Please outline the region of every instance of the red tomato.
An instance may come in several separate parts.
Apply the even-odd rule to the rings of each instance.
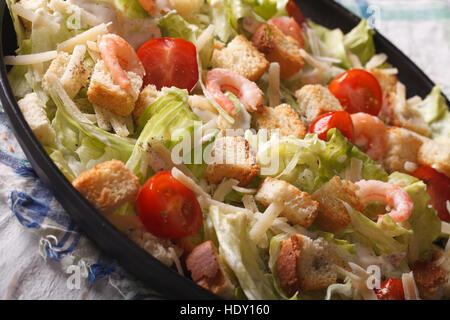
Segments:
[[[297,41],[302,49],[304,46],[304,40],[302,30],[298,23],[296,22],[294,18],[291,18],[283,16],[282,17],[278,17],[270,19],[267,23],[272,23],[285,34],[285,35],[290,36]]]
[[[310,126],[308,130],[309,133],[317,133],[319,138],[326,141],[328,131],[333,128],[337,128],[349,141],[353,141],[354,131],[354,127],[353,122],[349,113],[345,111],[339,111],[335,112],[330,112],[322,115],[317,118]]]
[[[170,171],[163,171],[150,178],[143,186],[139,194],[137,202],[137,212],[143,224],[148,231],[159,237],[177,239],[193,235],[199,232],[202,226],[203,220],[203,214],[199,204],[193,192],[173,177]]]
[[[353,69],[343,73],[332,81],[329,85],[329,89],[331,92],[340,102],[346,109],[346,111],[353,114],[354,113],[362,112],[377,116],[382,106],[382,90],[378,81],[372,74],[364,70],[358,69]]]
[[[299,8],[297,6],[294,1],[290,0],[289,1],[286,6],[286,9],[289,15],[294,18],[297,23],[301,26],[302,24],[306,22],[306,20],[303,15]]]
[[[447,209],[447,201],[450,201],[450,178],[434,169],[428,166],[422,166],[417,169],[412,175],[424,181],[427,185],[427,192],[431,198],[430,202],[432,206],[438,213],[439,218],[443,221],[450,222],[450,214]]]
[[[401,279],[391,278],[382,283],[380,288],[379,289],[375,289],[376,294],[379,300],[405,300],[404,291],[402,281]]]
[[[157,38],[148,41],[138,49],[137,54],[144,66],[146,73],[144,80],[144,86],[150,84],[154,84],[159,91],[163,87],[175,87],[191,91],[196,85],[199,79],[199,74],[196,48],[194,44],[183,39],[175,38]]]

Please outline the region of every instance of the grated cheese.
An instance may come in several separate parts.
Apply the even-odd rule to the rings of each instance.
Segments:
[[[55,59],[57,55],[57,51],[47,51],[45,52],[32,54],[16,56],[6,56],[4,57],[4,61],[6,65],[33,65],[49,61]]]
[[[387,55],[383,53],[381,53],[373,56],[366,64],[365,68],[368,69],[372,69],[376,68],[380,66],[387,61]]]
[[[232,190],[233,187],[238,185],[239,183],[240,182],[234,179],[224,179],[219,185],[214,193],[213,198],[215,200],[223,202],[225,199],[226,195],[230,193],[233,189]]]
[[[262,240],[265,233],[271,226],[274,220],[281,214],[284,209],[284,204],[276,202],[278,203],[271,203],[267,208],[263,214],[259,217],[256,222],[252,227],[249,233],[250,238],[253,242],[258,243]]]
[[[65,41],[61,43],[57,46],[57,51],[64,51],[70,53],[74,50],[75,46],[79,44],[85,44],[89,41],[97,41],[98,37],[108,33],[109,32],[108,27],[113,24],[111,22],[107,24],[103,23],[92,28]]]

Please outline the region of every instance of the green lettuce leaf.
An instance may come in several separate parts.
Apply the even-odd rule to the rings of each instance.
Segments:
[[[441,141],[445,143],[449,143],[450,139],[450,112],[446,103],[445,98],[441,95],[441,86],[435,86],[430,93],[424,100],[422,104],[415,108],[422,116],[425,121],[430,125],[431,131],[431,138],[437,141]]]
[[[311,28],[323,42],[327,47],[333,55],[334,58],[341,60],[341,62],[338,66],[348,69],[352,67],[352,65],[348,57],[345,45],[344,44],[344,35],[341,29],[328,29],[318,24],[316,24],[309,20],[308,24]]]
[[[140,4],[138,0],[113,0],[114,4],[116,8],[128,17],[133,19],[144,18],[148,17],[148,14]]]
[[[75,120],[66,109],[63,103],[54,90],[52,90],[51,95],[52,101],[56,104],[57,108],[52,124],[56,134],[56,145],[49,147],[50,156],[67,177],[76,176],[81,172],[91,168],[101,162],[116,159],[126,162],[132,153],[134,146],[134,140],[120,137],[102,130],[94,125],[86,123],[80,123]],[[71,168],[70,172],[67,167]]]
[[[282,15],[286,13],[285,9],[288,2],[288,0],[247,0],[246,2],[251,6],[256,13],[258,15],[264,19],[268,21],[271,17]]]
[[[249,226],[246,215],[242,213],[230,213],[226,214],[222,212],[216,207],[212,207],[209,214],[213,222],[219,242],[219,251],[223,256],[227,264],[233,272],[238,280],[241,288],[249,300],[268,300],[279,299],[273,286],[273,281],[264,264],[257,247],[250,239],[248,232]]]
[[[173,87],[168,90],[167,94],[163,96],[148,107],[137,121],[137,130],[138,139],[134,148],[131,156],[127,163],[127,167],[131,170],[144,182],[146,178],[143,174],[146,168],[141,168],[142,160],[148,151],[148,146],[152,139],[156,139],[163,142],[169,149],[179,142],[186,136],[193,132],[195,122],[199,121],[195,114],[191,111],[187,101],[188,95],[187,91]]]
[[[379,180],[386,181],[388,176],[385,171],[365,154],[352,145],[337,129],[331,129],[328,133],[328,141],[326,142],[319,139],[316,134],[309,134],[303,139],[299,139],[291,137],[273,138],[268,147],[262,147],[258,145],[257,138],[251,136],[249,141],[253,148],[258,151],[257,154],[258,160],[264,170],[261,171],[262,176],[272,176],[287,181],[305,191],[311,193],[318,189],[325,183],[335,176],[343,173],[350,165],[353,158],[358,159],[362,161],[362,166],[361,175],[363,179],[370,180]],[[271,160],[269,164],[272,165],[278,161],[279,164],[275,171],[267,170],[270,166],[266,164],[270,158]]]
[[[159,20],[158,24],[164,37],[181,38],[191,42],[195,44],[197,39],[197,34],[199,29],[196,25],[188,23],[182,16],[173,11],[167,14]]]
[[[353,29],[349,33],[344,36],[344,45],[346,49],[350,51],[357,56],[364,66],[376,53],[373,38],[375,32],[368,23],[366,19],[362,19],[360,23]]]
[[[402,252],[405,252],[407,245],[399,241],[393,237],[375,222],[370,219],[361,213],[349,207],[348,213],[350,214],[352,222],[345,232],[344,238],[353,243],[359,243],[374,250],[375,253],[379,255],[384,254],[390,254]]]
[[[433,247],[433,242],[440,236],[441,228],[441,222],[437,215],[437,212],[429,205],[430,201],[430,197],[426,191],[426,187],[425,183],[417,179],[406,174],[395,172],[389,176],[389,182],[401,186],[410,196],[414,203],[414,209],[410,217],[407,222],[410,225],[413,232],[408,254],[410,261],[415,261],[419,259],[426,260],[430,259],[434,250]]]

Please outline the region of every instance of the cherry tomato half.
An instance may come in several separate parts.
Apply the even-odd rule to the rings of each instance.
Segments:
[[[305,24],[306,20],[303,15],[301,11],[297,6],[294,1],[290,0],[289,1],[286,6],[286,9],[289,15],[290,16],[295,19],[295,21],[301,26],[304,22]]]
[[[175,87],[191,91],[196,85],[199,79],[199,74],[196,48],[194,44],[183,39],[175,38],[157,38],[148,41],[138,49],[137,54],[147,72],[144,78],[144,86],[150,84],[154,84],[159,91],[163,87]]]
[[[163,171],[150,178],[143,186],[139,194],[137,202],[137,212],[143,224],[148,231],[156,236],[164,238],[177,239],[193,235],[199,232],[202,226],[203,220],[203,215],[199,204],[193,192],[173,177],[170,171]]]
[[[394,278],[390,278],[382,283],[380,288],[379,289],[375,289],[375,292],[379,300],[405,300],[403,285],[402,280],[400,279]]]
[[[353,69],[343,73],[332,81],[329,85],[329,89],[334,96],[338,99],[343,107],[351,114],[355,113],[362,112],[377,116],[381,109],[382,105],[382,90],[378,81],[372,74],[364,70],[358,69]]]
[[[300,47],[303,48],[304,46],[304,40],[302,30],[298,23],[296,22],[294,18],[291,18],[283,16],[282,17],[278,17],[270,19],[268,22],[274,24],[279,30],[285,34],[285,35],[290,36],[298,42]]]
[[[447,201],[450,201],[450,178],[434,169],[428,166],[422,166],[417,169],[412,175],[417,178],[423,180],[427,185],[427,192],[430,197],[430,202],[432,206],[438,213],[439,218],[443,221],[450,222],[450,214],[447,208]]]
[[[333,128],[337,128],[349,141],[353,142],[354,131],[354,127],[353,122],[349,113],[345,111],[336,111],[327,113],[320,116],[311,124],[308,130],[309,133],[317,133],[320,139],[326,141],[328,131]]]

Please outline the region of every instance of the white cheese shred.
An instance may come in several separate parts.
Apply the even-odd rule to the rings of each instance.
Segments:
[[[6,56],[4,57],[4,61],[6,65],[33,65],[49,61],[55,59],[57,55],[57,51],[47,51],[45,52],[32,54],[16,56]]]
[[[109,32],[108,27],[112,24],[111,22],[107,24],[103,23],[73,37],[61,43],[57,47],[57,51],[64,51],[70,53],[74,50],[75,46],[79,44],[85,44],[89,41],[97,41],[98,37],[108,33]]]
[[[274,221],[281,213],[284,209],[284,205],[278,202],[276,203],[271,203],[267,208],[263,214],[258,218],[256,222],[252,227],[249,233],[250,237],[253,242],[258,243],[262,240],[265,233],[271,226]]]

